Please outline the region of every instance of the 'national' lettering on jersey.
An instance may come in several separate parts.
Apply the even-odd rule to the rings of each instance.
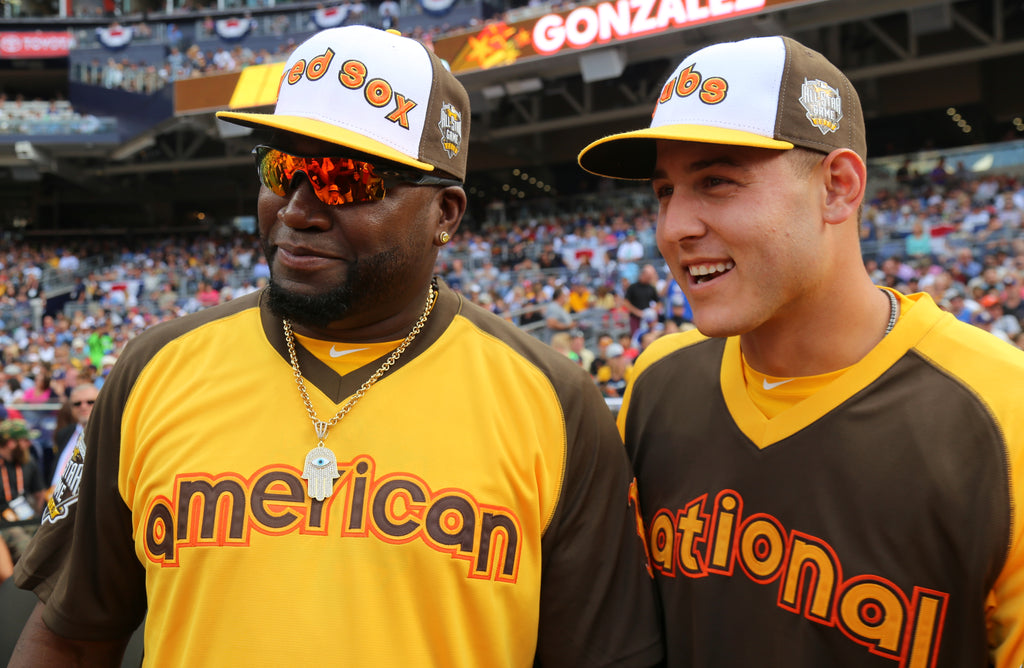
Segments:
[[[867,646],[871,652],[898,661],[901,668],[933,666],[931,659],[938,655],[948,594],[916,586],[910,596],[889,580],[868,573],[845,578],[840,559],[828,542],[814,536],[785,528],[779,520],[769,514],[756,513],[743,517],[743,497],[732,489],[718,492],[710,509],[706,507],[709,495],[701,495],[681,509],[656,509],[650,525],[649,541],[654,568],[665,576],[699,578],[715,575],[734,577],[742,575],[762,585],[778,584],[778,607],[820,624],[835,627],[854,641]]]
[[[178,567],[182,548],[209,545],[246,547],[252,531],[276,536],[293,533],[350,538],[371,538],[396,544],[418,541],[439,552],[469,562],[469,578],[516,583],[522,532],[519,520],[510,509],[478,503],[468,491],[455,489],[434,492],[421,477],[403,472],[376,476],[374,458],[365,455],[338,465],[339,476],[330,496],[322,502],[306,496],[298,468],[280,464],[267,467],[246,478],[236,473],[177,475],[172,496],[154,497],[145,514],[145,547],[147,558],[163,567]],[[344,505],[337,513],[331,509],[339,498]],[[340,526],[332,526],[331,516]]]

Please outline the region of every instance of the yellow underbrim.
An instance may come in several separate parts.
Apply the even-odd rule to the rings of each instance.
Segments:
[[[217,118],[247,127],[277,129],[320,140],[427,172],[434,171],[434,166],[415,159],[385,144],[368,138],[360,134],[333,124],[304,117],[258,113],[216,112]]]
[[[578,156],[579,165],[585,170],[596,175],[621,179],[646,180],[652,177],[657,157],[656,140],[664,140],[687,141],[788,150],[795,146],[791,143],[744,131],[701,125],[681,124],[655,127],[611,135],[595,141],[584,148]]]

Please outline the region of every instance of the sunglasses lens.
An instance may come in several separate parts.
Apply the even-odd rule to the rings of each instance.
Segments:
[[[286,185],[290,180],[285,174],[285,161],[288,156],[271,150],[267,150],[258,156],[258,172],[262,183],[276,195],[282,196],[286,195]]]
[[[255,148],[256,162],[260,181],[273,193],[282,197],[287,196],[289,186],[295,175],[300,172],[305,175],[316,195],[323,203],[334,206],[349,203],[363,203],[382,199],[385,194],[383,179],[376,174],[374,166],[370,163],[343,158],[327,157],[303,157],[291,155],[265,146]]]

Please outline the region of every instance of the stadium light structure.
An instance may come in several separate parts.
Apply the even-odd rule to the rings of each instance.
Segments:
[[[530,93],[540,91],[543,87],[542,79],[534,77],[525,79],[515,80],[509,81],[505,83],[505,89],[509,95],[514,95]]]
[[[626,63],[625,57],[619,48],[607,48],[590,53],[586,53],[579,56],[579,62],[582,79],[586,83],[600,81],[619,77],[624,70]]]
[[[482,90],[483,97],[487,100],[494,100],[505,96],[505,90],[504,86],[499,84],[485,87]]]
[[[147,135],[143,135],[122,144],[110,154],[110,159],[114,161],[122,161],[142,151],[155,145],[156,141],[154,137]]]

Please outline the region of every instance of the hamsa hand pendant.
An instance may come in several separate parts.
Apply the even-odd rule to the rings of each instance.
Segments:
[[[306,454],[302,477],[307,480],[308,493],[311,498],[321,501],[331,496],[334,479],[339,478],[335,453],[322,445],[317,445]]]

